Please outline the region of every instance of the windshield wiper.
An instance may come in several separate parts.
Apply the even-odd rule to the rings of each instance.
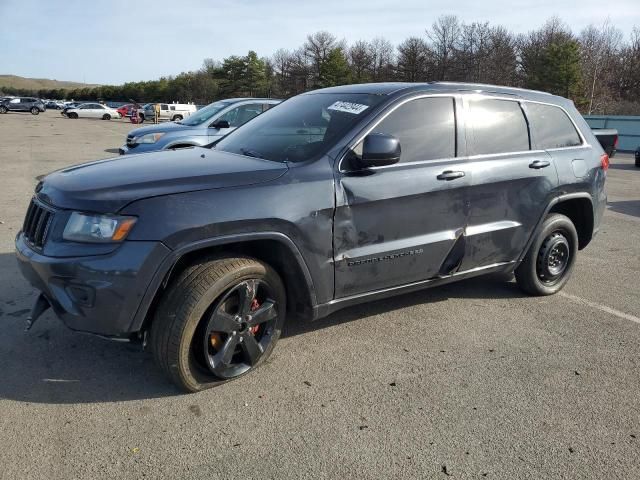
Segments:
[[[255,158],[266,159],[263,155],[258,152],[254,150],[244,148],[240,148],[240,151],[243,155]]]

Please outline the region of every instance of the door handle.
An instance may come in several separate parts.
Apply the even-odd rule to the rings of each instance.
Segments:
[[[448,170],[443,172],[436,177],[438,180],[442,180],[449,181],[464,177],[466,172],[462,171],[452,171]]]
[[[529,168],[535,169],[539,169],[544,168],[550,165],[550,162],[546,160],[536,160],[529,164]]]

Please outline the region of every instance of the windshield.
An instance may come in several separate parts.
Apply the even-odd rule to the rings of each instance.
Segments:
[[[210,119],[219,112],[226,107],[232,103],[229,102],[219,101],[211,104],[199,110],[184,120],[177,122],[185,125],[194,126],[199,125]]]
[[[385,97],[381,95],[345,93],[318,93],[299,95],[288,100],[260,115],[218,142],[214,147],[219,150],[281,162],[298,162],[312,159],[326,152],[351,128],[371,112]]]

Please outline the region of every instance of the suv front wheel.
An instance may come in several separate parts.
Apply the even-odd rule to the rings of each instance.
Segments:
[[[32,107],[31,110],[30,109],[32,115],[38,115],[40,112],[38,108],[36,107]]]
[[[516,280],[521,289],[531,295],[549,295],[554,294],[561,290],[570,277],[574,266],[578,249],[578,236],[574,225],[569,218],[561,214],[554,213],[546,216],[540,231],[534,240],[522,262],[515,271]]]
[[[268,358],[280,336],[286,313],[286,295],[284,286],[277,272],[263,262],[247,257],[232,258],[215,258],[193,265],[182,272],[166,292],[159,305],[150,331],[149,342],[157,363],[175,384],[186,391],[193,392],[203,390],[245,374],[259,366]]]

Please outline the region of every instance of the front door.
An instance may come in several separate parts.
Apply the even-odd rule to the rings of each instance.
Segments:
[[[225,136],[234,130],[263,112],[263,106],[259,103],[252,103],[250,104],[245,104],[234,107],[224,113],[211,122],[211,125],[221,121],[227,121],[229,124],[229,128],[221,129],[210,127],[209,132],[210,141],[216,140],[222,136]]]
[[[432,96],[411,99],[399,105],[372,129],[373,133],[391,134],[399,138],[402,152],[400,162],[393,165],[362,170],[346,168],[344,158],[336,175],[336,208],[334,228],[335,296],[339,298],[401,285],[449,274],[458,267],[463,251],[464,238],[463,233],[466,226],[466,192],[469,182],[466,160],[457,156],[456,100],[452,97]],[[352,155],[357,158],[361,148],[361,142],[353,148]]]
[[[558,183],[558,177],[553,159],[546,151],[537,149],[532,142],[528,123],[521,104],[517,99],[471,97],[465,99],[466,108],[467,144],[471,153],[469,167],[471,174],[471,186],[469,190],[469,223],[466,229],[466,252],[460,271],[516,261],[521,254],[551,198]]]

